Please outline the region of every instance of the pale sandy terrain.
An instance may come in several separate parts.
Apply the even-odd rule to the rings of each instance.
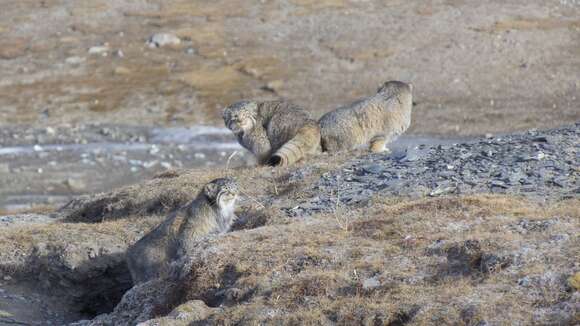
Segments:
[[[0,124],[60,125],[64,123],[117,122],[145,125],[186,125],[194,123],[221,125],[220,112],[224,105],[243,98],[287,98],[309,108],[316,117],[338,106],[374,92],[380,81],[395,79],[413,82],[415,86],[415,112],[412,133],[457,135],[483,134],[542,127],[551,127],[580,120],[580,3],[571,0],[531,1],[400,1],[299,0],[283,1],[143,1],[1,0],[0,20]],[[181,44],[173,47],[149,48],[146,44],[148,37],[159,32],[170,32],[181,38]],[[108,48],[103,53],[89,54],[89,48],[104,45]]]

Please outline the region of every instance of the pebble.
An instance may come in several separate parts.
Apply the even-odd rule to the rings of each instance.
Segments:
[[[380,282],[376,277],[372,277],[364,280],[362,286],[364,290],[369,290],[374,289],[380,286]]]
[[[149,161],[151,162],[147,162],[143,163],[143,167],[147,169],[149,169],[154,167],[158,165],[160,163],[157,161]]]
[[[157,33],[150,37],[150,38],[148,42],[149,47],[153,48],[157,48],[167,46],[176,46],[180,44],[181,42],[180,38],[173,34],[167,33]]]
[[[268,82],[265,86],[264,84],[263,89],[268,91],[275,92],[280,92],[284,85],[285,84],[283,80],[276,80]]]
[[[517,282],[519,286],[527,287],[530,286],[531,282],[529,277],[527,276],[520,278]]]
[[[86,185],[84,181],[80,179],[77,179],[69,178],[65,181],[65,185],[69,187],[72,191],[82,191],[86,189]]]
[[[384,167],[382,165],[378,164],[374,164],[369,166],[363,167],[363,170],[369,173],[376,174],[377,174],[381,173],[384,169]]]
[[[156,145],[152,145],[150,151],[149,149],[149,154],[154,155],[158,153],[159,153],[160,149]]]
[[[103,45],[101,46],[94,46],[90,48],[89,47],[88,53],[92,55],[98,55],[107,56],[108,54],[109,49],[108,45]]]
[[[85,58],[76,56],[72,56],[74,57],[69,57],[65,59],[65,61],[67,64],[74,65],[78,65],[84,62],[85,62]]]
[[[132,72],[128,68],[121,66],[114,68],[113,73],[116,75],[128,75]]]

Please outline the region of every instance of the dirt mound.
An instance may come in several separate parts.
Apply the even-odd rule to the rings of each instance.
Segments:
[[[131,215],[141,215],[162,214],[179,207],[191,200],[208,179],[191,177],[180,178],[176,171],[174,176],[170,178],[166,177],[154,179],[145,183],[126,187],[110,192],[76,198],[64,206],[62,210],[65,214],[65,220],[71,222],[86,222],[93,223],[125,217]]]

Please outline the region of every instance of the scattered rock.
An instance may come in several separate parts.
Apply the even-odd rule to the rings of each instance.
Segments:
[[[454,193],[455,192],[457,188],[453,186],[449,185],[449,183],[443,183],[439,185],[434,190],[429,193],[429,195],[433,197],[435,196],[439,196],[447,194]]]
[[[362,286],[364,290],[371,290],[380,286],[381,285],[379,280],[375,277],[374,277],[364,280]]]
[[[65,182],[65,184],[71,191],[76,192],[81,192],[86,190],[86,185],[84,181],[80,179],[68,178]]]
[[[519,279],[518,280],[518,285],[521,286],[526,287],[530,286],[531,282],[529,277],[527,276],[526,276]]]
[[[116,75],[129,75],[131,72],[131,70],[127,68],[122,66],[117,66],[119,67],[115,67],[113,73]]]
[[[515,229],[520,233],[524,234],[528,232],[541,232],[546,230],[554,224],[556,224],[554,220],[531,221],[527,219],[522,219],[515,227]]]
[[[105,45],[98,46],[94,46],[90,48],[89,47],[88,53],[92,55],[101,55],[106,56],[108,55],[109,47],[106,43]]]
[[[379,192],[383,196],[407,196],[414,198],[455,194],[487,193],[520,194],[544,200],[568,198],[576,196],[580,193],[580,184],[577,178],[569,178],[578,173],[577,144],[580,140],[580,122],[572,126],[544,131],[537,131],[492,138],[483,138],[468,142],[446,145],[429,146],[423,145],[409,147],[405,149],[395,148],[392,154],[373,154],[354,159],[347,163],[340,169],[324,175],[311,187],[317,191],[318,196],[301,203],[294,211],[296,214],[314,211],[328,211],[338,184],[337,177],[341,177],[341,197],[353,199],[348,204],[364,203]],[[549,225],[528,226],[538,230]],[[518,228],[526,232],[526,225]],[[538,151],[538,146],[546,146],[542,150]]]
[[[181,43],[181,39],[175,35],[174,34],[166,33],[157,33],[150,37],[148,41],[148,45],[152,48],[156,48],[168,46],[174,47],[180,45]]]
[[[73,57],[69,57],[65,59],[65,61],[67,64],[74,65],[78,65],[86,61],[86,59],[82,57],[74,56]]]

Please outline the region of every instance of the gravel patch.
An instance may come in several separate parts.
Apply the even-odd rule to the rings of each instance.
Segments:
[[[580,196],[580,122],[574,125],[546,131],[529,131],[525,133],[478,139],[462,143],[436,146],[421,145],[394,150],[392,153],[367,155],[348,162],[342,168],[324,175],[311,189],[317,195],[290,210],[293,215],[310,214],[317,211],[327,211],[336,206],[337,200],[346,205],[364,204],[375,195],[388,196],[408,196],[414,198],[455,194],[489,193],[522,195],[541,200],[556,200]]]

